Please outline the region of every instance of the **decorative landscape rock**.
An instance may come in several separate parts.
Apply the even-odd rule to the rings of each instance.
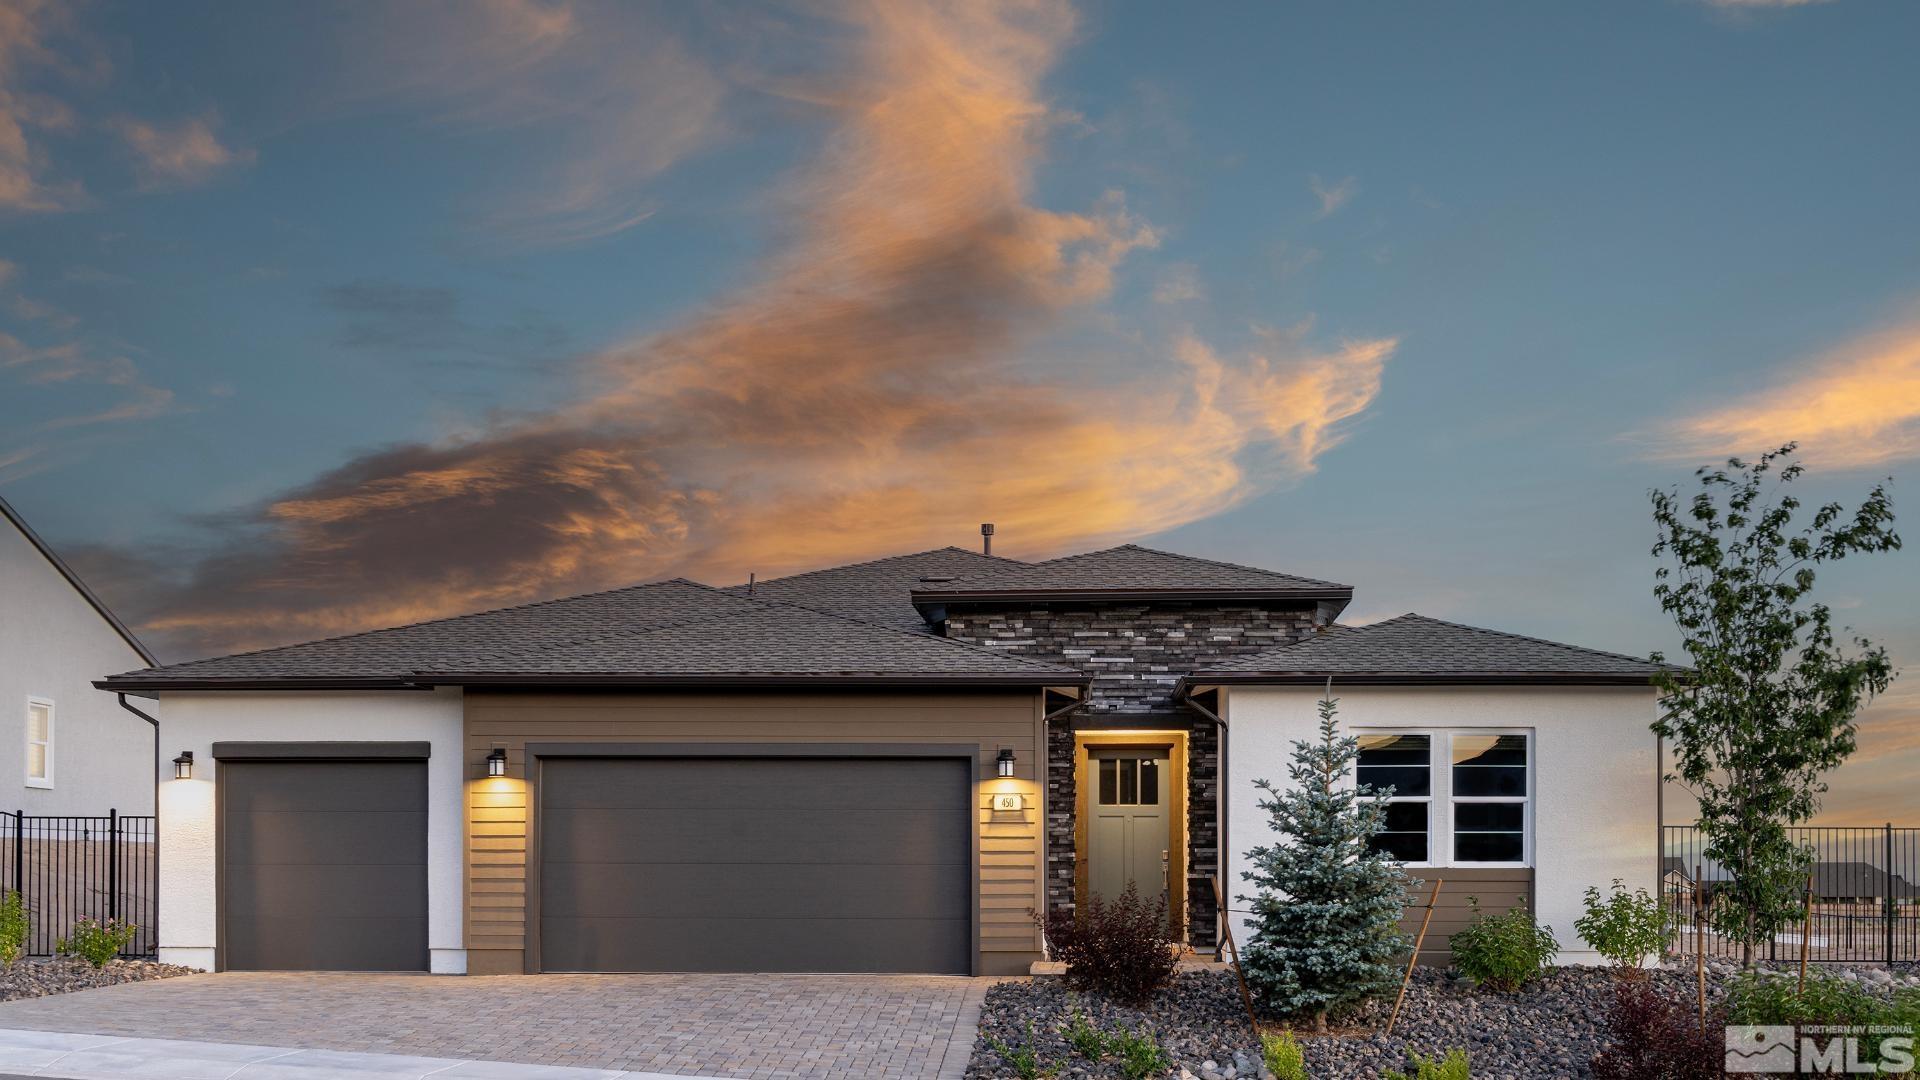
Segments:
[[[47,959],[27,959],[0,969],[0,1001],[20,1000],[107,986],[198,973],[194,968],[142,960],[113,960],[98,970],[79,958],[58,957]]]
[[[1430,968],[1417,969],[1393,1037],[1364,1034],[1382,1024],[1390,999],[1346,1020],[1360,1034],[1316,1037],[1300,1033],[1310,1075],[1317,1080],[1371,1080],[1385,1068],[1406,1069],[1410,1052],[1437,1055],[1452,1047],[1463,1047],[1471,1057],[1474,1080],[1539,1080],[1589,1077],[1588,1061],[1606,1045],[1605,1017],[1613,995],[1613,974],[1603,968],[1555,968],[1517,993],[1502,994],[1476,989],[1456,976]],[[1201,1080],[1267,1078],[1231,972],[1185,972],[1145,1009],[1124,1008],[1087,995],[1070,995],[1054,977],[1004,983],[988,991],[967,1079],[995,1080],[1016,1075],[991,1048],[989,1037],[1015,1048],[1024,1041],[1029,1023],[1043,1066],[1058,1066],[1060,1078],[1105,1078],[1122,1076],[1112,1057],[1096,1063],[1075,1056],[1059,1030],[1075,1006],[1105,1030],[1152,1028],[1176,1067]],[[1855,980],[1881,994],[1900,986],[1920,986],[1920,971],[1871,967],[1822,966],[1818,970]],[[1687,1001],[1694,995],[1694,969],[1686,965],[1649,973],[1663,993]],[[1739,967],[1715,962],[1709,965],[1709,994],[1716,999]],[[1773,969],[1790,978],[1792,971],[1781,965]]]

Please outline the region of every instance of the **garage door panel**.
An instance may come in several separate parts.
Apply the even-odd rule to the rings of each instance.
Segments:
[[[245,873],[229,873],[224,898],[231,912],[264,916],[279,912],[311,911],[328,916],[423,918],[426,913],[423,866],[416,864],[353,869],[353,873],[343,873],[336,866],[258,866]]]
[[[786,811],[796,806],[796,764],[805,776],[807,805],[821,810],[899,809],[950,810],[951,787],[943,782],[952,772],[952,761],[909,759],[888,761],[876,769],[876,759],[672,758],[672,767],[646,770],[644,781],[636,781],[633,759],[603,759],[572,759],[547,766],[563,768],[566,784],[553,786],[541,796],[547,809],[676,809],[733,808]]]
[[[908,913],[932,919],[968,919],[970,876],[967,866],[955,864],[924,872],[903,873],[898,867],[717,864],[675,866],[669,874],[652,865],[622,864],[590,869],[548,866],[540,899],[542,915],[556,918],[597,917],[753,918],[767,914],[770,894],[778,896],[778,911],[796,917],[882,918]]]
[[[971,969],[973,761],[956,758],[638,758],[545,759],[539,768],[539,962],[545,970],[636,971],[967,972]]]
[[[270,917],[229,917],[225,930],[227,948],[241,955],[274,957],[279,963],[275,970],[323,970],[356,971],[419,970],[418,964],[394,968],[395,957],[422,956],[428,951],[423,920],[397,917],[350,918],[334,916]]]
[[[426,767],[421,761],[222,761],[216,771],[221,803],[219,817],[221,964],[234,970],[425,970],[427,963],[426,833]]]
[[[604,862],[679,863],[726,862],[926,863],[965,862],[965,854],[952,843],[955,815],[952,806],[944,810],[825,810],[808,807],[789,807],[775,811],[739,808],[618,810],[552,810],[542,822],[542,857],[553,862]]]
[[[426,813],[422,810],[402,811],[329,811],[322,814],[280,811],[229,816],[225,842],[229,864],[333,865],[344,864],[421,866],[421,854],[416,841],[426,831]]]
[[[602,919],[542,920],[544,950],[543,969],[550,971],[644,970],[655,971],[730,972],[788,971],[885,973],[906,972],[966,973],[970,970],[967,920],[889,919],[743,919],[709,918],[651,919]]]
[[[224,786],[222,796],[227,812],[242,815],[260,812],[392,811],[422,809],[422,790],[410,780],[423,772],[419,762],[391,761],[356,762],[348,761],[273,762],[231,761],[218,763],[216,780]],[[247,780],[264,772],[271,775],[271,783],[251,783]]]

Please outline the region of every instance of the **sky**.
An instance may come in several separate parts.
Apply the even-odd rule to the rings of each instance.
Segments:
[[[0,2],[0,490],[170,661],[680,575],[720,584],[977,539],[995,521],[997,553],[1036,559],[1128,541],[1355,584],[1354,622],[1410,611],[1644,656],[1678,642],[1652,596],[1650,490],[1690,483],[1695,466],[1800,441],[1808,501],[1858,499],[1920,458],[1920,140],[1914,137],[1920,7],[1904,0],[1145,5],[1097,2],[666,4],[539,0],[281,5]],[[1861,752],[1835,776],[1822,821],[1920,823],[1920,681],[1904,679],[1861,715]],[[1900,551],[1830,567],[1818,594],[1904,668],[1920,657],[1920,561]]]

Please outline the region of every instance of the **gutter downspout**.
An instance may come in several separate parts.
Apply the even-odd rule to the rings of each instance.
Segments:
[[[159,766],[161,762],[160,726],[157,718],[130,704],[125,692],[116,692],[119,707],[147,722],[153,729],[153,770],[152,774],[154,834],[153,869],[155,886],[153,940],[156,960],[159,955],[160,944],[159,921],[159,898],[157,890],[161,867],[161,809],[158,790],[160,781]]]
[[[1216,803],[1218,842],[1216,873],[1222,884],[1222,905],[1217,914],[1215,960],[1222,960],[1225,938],[1224,928],[1228,915],[1225,905],[1225,877],[1229,848],[1228,824],[1229,820],[1227,791],[1229,726],[1225,719],[1198,703],[1190,692],[1181,696],[1183,703],[1213,722],[1219,730],[1218,767],[1219,779]]]
[[[1042,745],[1039,755],[1040,767],[1039,786],[1040,790],[1041,874],[1042,891],[1041,912],[1042,925],[1049,914],[1047,900],[1047,871],[1051,853],[1048,833],[1050,781],[1050,725],[1055,718],[1063,717],[1087,705],[1091,699],[1091,686],[1082,689],[1081,696],[1067,705],[1053,711],[1044,713],[1041,719]],[[1043,956],[1050,956],[1042,930]]]

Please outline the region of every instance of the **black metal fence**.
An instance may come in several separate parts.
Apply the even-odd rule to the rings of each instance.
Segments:
[[[157,888],[157,833],[155,816],[123,816],[112,810],[105,816],[38,816],[0,812],[0,887],[20,892],[29,914],[28,954],[52,956],[56,944],[81,917],[114,918],[134,924],[136,933],[121,955],[132,958],[156,954]]]
[[[1888,963],[1920,961],[1920,829],[1888,825],[1877,827],[1801,827],[1791,830],[1798,842],[1813,852],[1805,917],[1758,946],[1759,957],[1772,961],[1798,961],[1803,951],[1812,962]],[[1740,958],[1741,944],[1714,933],[1709,925],[1696,927],[1695,917],[1708,912],[1731,875],[1704,854],[1705,840],[1697,826],[1667,826],[1663,835],[1662,892],[1674,929],[1669,951],[1689,958],[1698,949],[1713,957]]]

